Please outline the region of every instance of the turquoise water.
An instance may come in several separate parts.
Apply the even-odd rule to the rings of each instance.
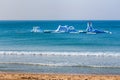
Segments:
[[[86,28],[86,23],[89,21],[0,21],[0,71],[11,71],[32,72],[36,72],[41,73],[45,72],[50,73],[80,73],[87,74],[91,73],[102,74],[120,74],[120,33],[119,35],[120,29],[120,21],[92,21],[94,28],[98,28],[97,29],[110,31],[113,33],[111,34],[104,33],[98,34],[94,34],[96,35],[81,33],[77,34],[61,33],[32,33],[30,32],[34,25],[35,26],[39,26],[44,30],[56,30],[59,24],[60,25],[66,25],[73,26],[78,30],[85,30]]]

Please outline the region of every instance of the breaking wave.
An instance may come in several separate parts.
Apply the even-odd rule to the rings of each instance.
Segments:
[[[0,55],[33,55],[46,56],[90,56],[103,57],[120,57],[120,53],[118,52],[47,52],[33,51],[0,51]]]

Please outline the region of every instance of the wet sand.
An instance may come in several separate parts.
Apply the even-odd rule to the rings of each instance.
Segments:
[[[89,75],[91,74],[86,75],[80,74],[46,74],[38,73],[40,74],[32,73],[19,73],[5,72],[0,72],[0,80],[120,80],[120,75],[97,75],[93,74]]]

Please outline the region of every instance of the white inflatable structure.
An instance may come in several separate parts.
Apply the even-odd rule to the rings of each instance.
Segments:
[[[40,28],[39,26],[37,26],[33,27],[34,28],[30,31],[33,32],[43,32]]]

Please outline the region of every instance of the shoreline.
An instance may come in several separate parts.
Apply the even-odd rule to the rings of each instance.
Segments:
[[[71,74],[69,73],[70,74],[63,73],[65,74],[57,73],[33,73],[27,72],[29,73],[25,72],[1,72],[0,70],[0,80],[120,80],[120,75],[115,75],[107,74],[103,75],[105,74]]]

